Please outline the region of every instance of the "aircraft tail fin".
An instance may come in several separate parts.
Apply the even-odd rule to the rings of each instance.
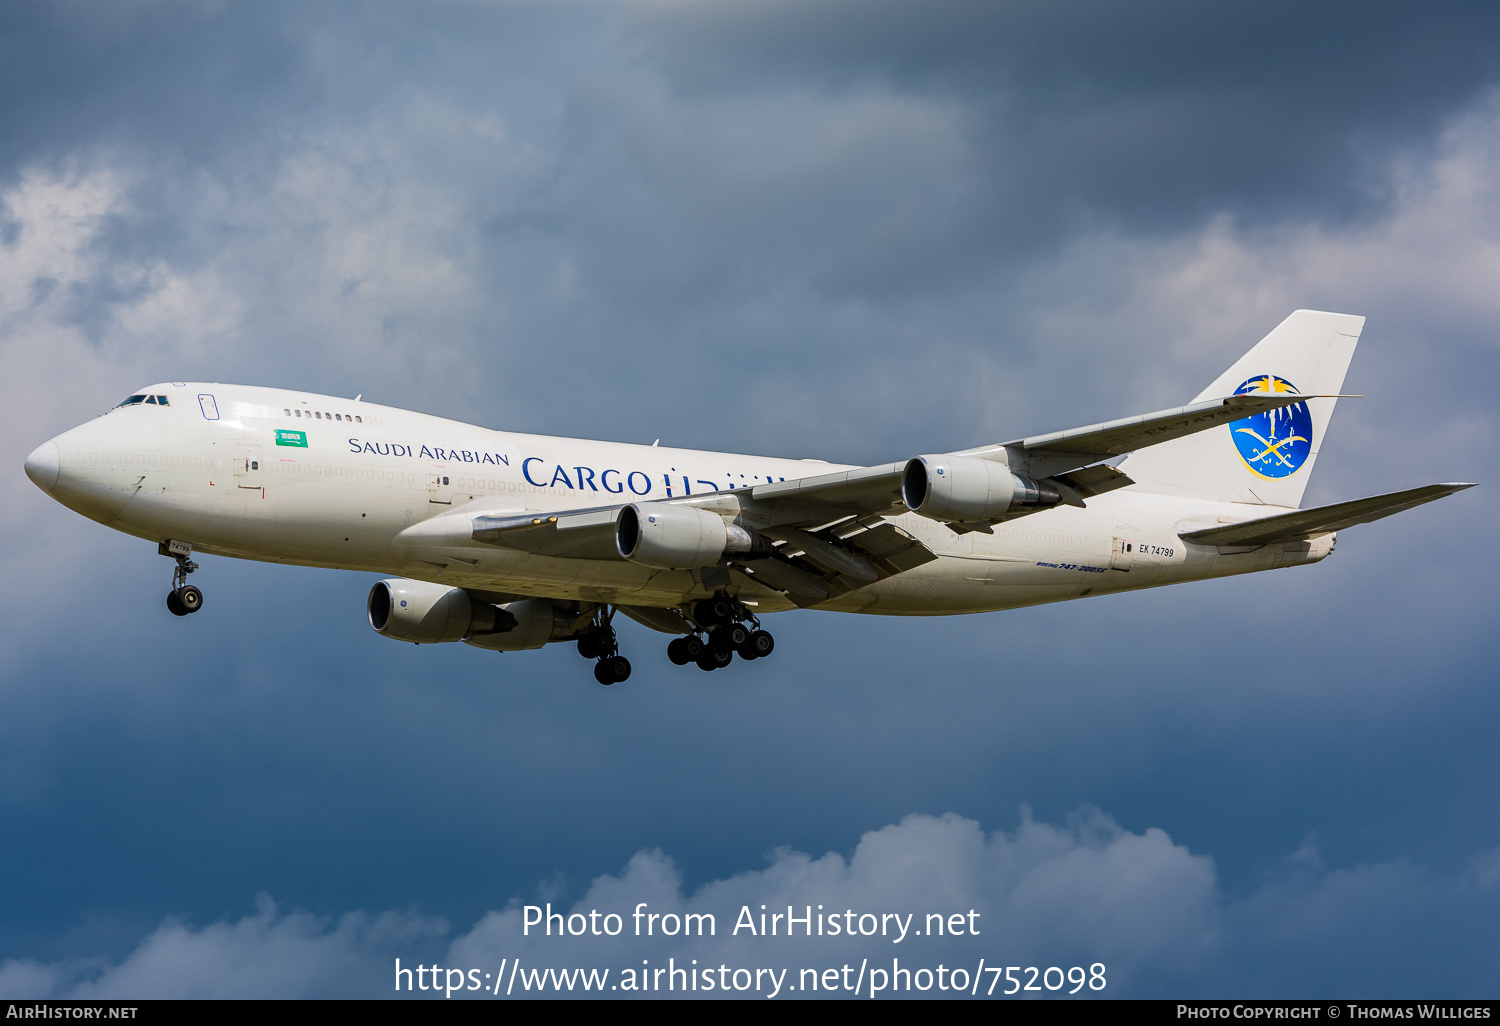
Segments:
[[[1129,456],[1120,467],[1142,490],[1226,501],[1298,507],[1337,400],[1331,397],[1314,399],[1143,449]],[[1338,394],[1365,320],[1362,316],[1302,310],[1294,312],[1198,395],[1195,402],[1252,391],[1266,391],[1329,396]]]

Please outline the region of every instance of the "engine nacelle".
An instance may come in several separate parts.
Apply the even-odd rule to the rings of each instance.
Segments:
[[[909,510],[936,520],[966,522],[998,519],[1008,514],[1054,506],[1062,500],[1058,491],[1050,485],[1012,472],[1003,464],[969,456],[927,455],[908,461],[902,480],[902,499]]]
[[[498,620],[495,631],[469,636],[464,639],[466,644],[489,650],[502,651],[515,651],[537,649],[552,641],[563,640],[574,635],[573,626],[578,613],[559,609],[550,600],[535,598],[514,601],[497,606]]]
[[[663,569],[689,569],[713,566],[726,554],[768,554],[773,548],[766,539],[726,520],[717,514],[682,505],[653,503],[648,505],[630,504],[621,509],[616,524],[617,549],[622,558]]]
[[[378,582],[371,589],[367,602],[369,622],[374,630],[386,637],[415,644],[455,642],[471,635],[494,631],[501,622],[496,607],[473,599],[464,589],[407,579],[390,579]]]

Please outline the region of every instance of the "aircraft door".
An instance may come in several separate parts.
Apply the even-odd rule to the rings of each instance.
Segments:
[[[234,476],[236,485],[241,488],[258,489],[262,488],[261,463],[261,446],[257,443],[237,443],[234,452]]]
[[[1113,540],[1110,561],[1111,569],[1129,572],[1135,559],[1135,540],[1133,534],[1128,532],[1116,531]]]
[[[428,476],[428,486],[429,502],[437,504],[452,504],[450,479],[447,467],[443,465],[433,464],[430,468]]]

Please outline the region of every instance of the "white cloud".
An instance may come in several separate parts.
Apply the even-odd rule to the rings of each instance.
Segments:
[[[711,962],[731,959],[758,964],[783,964],[876,955],[921,959],[1027,958],[1069,965],[1107,959],[1124,975],[1140,965],[1156,965],[1212,944],[1214,931],[1214,873],[1211,860],[1190,853],[1156,829],[1133,835],[1095,810],[1083,810],[1064,827],[1037,822],[1026,814],[1017,831],[986,834],[977,822],[962,817],[914,815],[863,836],[848,860],[835,852],[816,857],[788,850],[778,851],[767,868],[708,883],[688,894],[682,891],[671,863],[658,853],[637,855],[620,877],[600,877],[573,909],[633,907],[635,901],[650,900],[664,911],[714,913],[721,927],[715,940],[659,947],[659,958],[672,953]],[[825,913],[914,913],[912,929],[922,930],[928,914],[952,915],[978,911],[979,937],[908,936],[905,941],[874,946],[868,939],[799,938],[791,943],[733,933],[734,919],[743,906],[758,914],[762,904],[770,911],[822,905]],[[544,957],[550,953],[544,940],[517,944],[519,910],[492,913],[456,945],[450,959],[495,960],[505,954]],[[592,948],[599,958],[614,954],[607,941]]]
[[[895,957],[915,967],[1002,959],[1071,966],[1105,960],[1119,986],[1137,969],[1181,965],[1214,946],[1217,914],[1213,862],[1174,844],[1160,829],[1133,834],[1090,808],[1062,826],[1036,822],[1027,814],[1014,832],[992,832],[963,817],[914,815],[863,836],[849,858],[778,850],[767,867],[685,889],[678,868],[660,850],[638,852],[620,874],[596,877],[583,897],[558,913],[617,913],[625,928],[619,937],[524,936],[522,903],[488,914],[450,945],[442,966],[496,971],[505,959],[522,958],[525,965],[629,967],[644,959],[751,966],[824,968],[867,957],[876,965]],[[102,968],[12,960],[0,968],[0,994],[17,997],[182,997],[378,995],[390,991],[395,956],[411,967],[435,961],[413,952],[446,929],[436,920],[398,913],[345,915],[334,923],[302,913],[280,914],[265,897],[255,915],[196,928],[169,919],[120,964]],[[910,914],[904,941],[895,922],[881,918],[888,935],[856,938],[763,936],[733,930],[742,908],[749,908],[758,926],[762,904],[771,912],[822,905],[825,915]],[[633,937],[632,914],[642,901],[649,915],[713,914],[717,934],[700,938]],[[961,917],[966,936],[922,936],[930,913]]]
[[[23,959],[0,963],[0,995],[29,998],[64,996],[79,999],[140,998],[205,998],[370,996],[378,992],[393,957],[447,932],[446,922],[410,913],[386,912],[374,917],[361,912],[345,913],[334,922],[302,912],[280,913],[270,898],[259,897],[257,911],[236,921],[222,920],[199,929],[169,918],[118,965],[44,964]]]
[[[1371,963],[1389,966],[1390,993],[1484,994],[1495,982],[1494,966],[1467,953],[1476,921],[1491,922],[1496,903],[1495,852],[1476,859],[1473,868],[1445,877],[1400,861],[1327,870],[1305,845],[1247,896],[1231,899],[1218,889],[1212,858],[1192,853],[1158,829],[1130,832],[1096,809],[1085,808],[1061,825],[1038,822],[1025,810],[1016,830],[986,833],[976,821],[955,815],[913,815],[862,836],[849,858],[777,849],[766,866],[688,888],[672,859],[658,849],[638,852],[619,873],[596,877],[578,901],[551,909],[580,927],[619,914],[619,936],[524,934],[525,904],[545,905],[554,887],[490,913],[450,942],[446,922],[411,912],[349,913],[334,920],[301,912],[282,913],[263,895],[254,914],[197,927],[169,918],[121,961],[13,959],[0,964],[0,998],[161,998],[391,996],[396,968],[441,967],[455,997],[486,997],[466,987],[520,960],[523,969],[608,968],[611,981],[638,965],[741,968],[791,969],[782,985],[795,987],[801,970],[900,964],[911,969],[988,965],[1107,966],[1108,995],[1247,992],[1281,997],[1303,985],[1356,995]],[[912,914],[904,941],[894,920],[863,920],[871,937],[787,936],[755,936],[734,926],[746,907],[759,931],[762,904],[767,914],[822,906],[823,916]],[[641,902],[644,916],[714,915],[715,935],[662,937],[658,918],[653,937],[634,937],[633,914]],[[928,914],[958,915],[978,936],[922,936]]]

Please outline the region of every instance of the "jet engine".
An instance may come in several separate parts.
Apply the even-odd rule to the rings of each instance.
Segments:
[[[463,589],[407,579],[389,579],[373,585],[366,605],[371,626],[379,633],[392,639],[418,644],[464,641],[477,647],[505,651],[540,648],[548,642],[572,637],[577,613],[559,609],[546,599],[523,599],[497,605],[475,597]]]
[[[386,637],[416,644],[454,642],[472,634],[493,631],[496,626],[496,606],[474,600],[464,589],[406,579],[392,579],[378,582],[371,589],[367,602],[369,622],[374,630]]]
[[[902,480],[902,499],[909,510],[932,519],[948,522],[965,522],[998,519],[1010,514],[1056,506],[1061,500],[1058,490],[1049,484],[1011,472],[1006,465],[975,457],[928,455],[914,458],[907,463]]]
[[[617,549],[622,558],[662,569],[688,569],[714,566],[726,554],[769,554],[772,550],[771,542],[713,513],[687,506],[671,504],[629,504],[621,509],[616,524]]]

